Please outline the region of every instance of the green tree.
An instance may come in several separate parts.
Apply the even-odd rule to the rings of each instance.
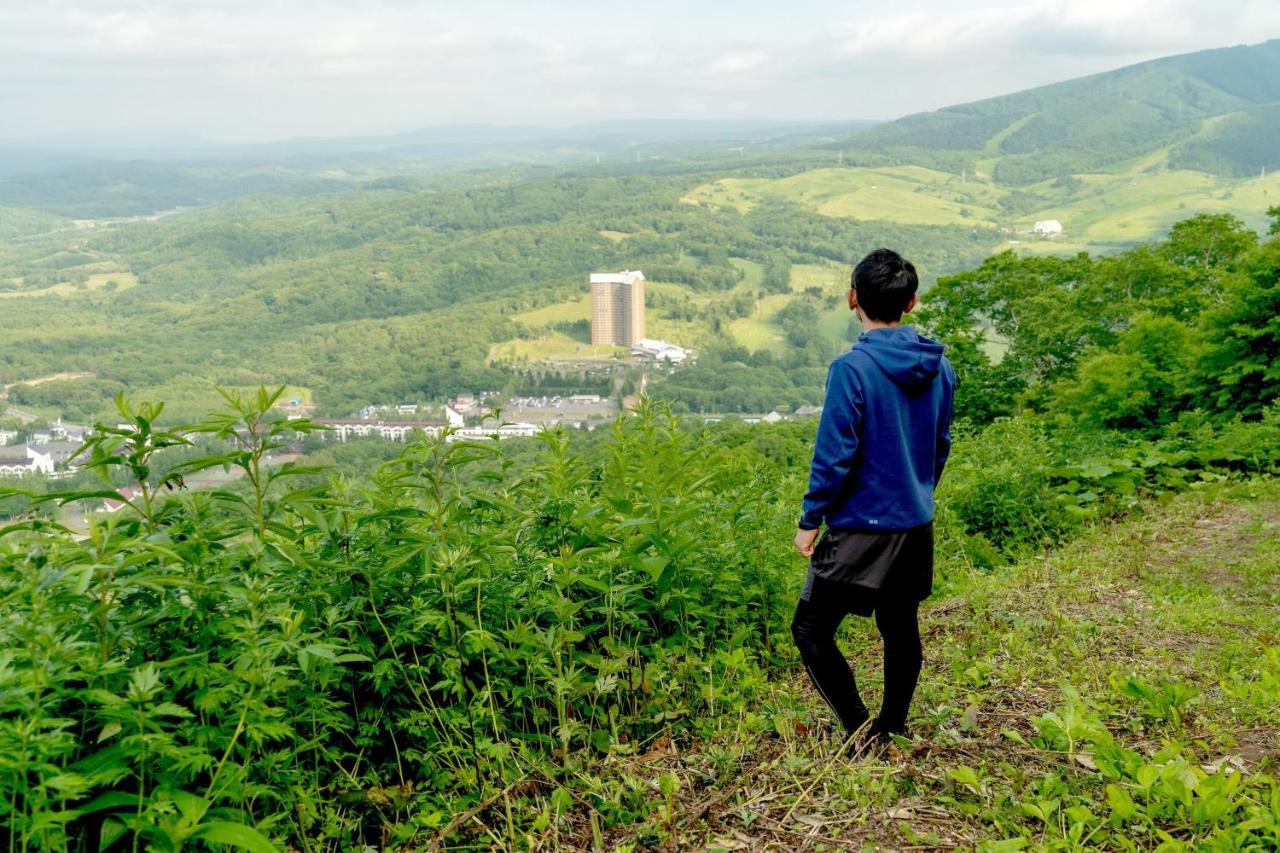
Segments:
[[[1249,418],[1259,418],[1267,406],[1280,395],[1280,238],[1275,238],[1260,247],[1241,263],[1243,274],[1233,278],[1223,294],[1222,304],[1205,316],[1203,326],[1208,350],[1199,370],[1200,394],[1209,407],[1221,412],[1238,412]]]
[[[1076,377],[1060,382],[1055,389],[1054,410],[1070,415],[1078,422],[1098,428],[1150,430],[1173,421],[1191,399],[1191,372],[1197,357],[1197,347],[1193,331],[1172,317],[1141,316],[1120,338],[1114,350],[1096,352],[1082,360]]]
[[[777,293],[785,293],[790,291],[790,283],[791,263],[784,255],[774,253],[770,255],[765,266],[762,283],[766,290]]]
[[[1239,218],[1230,214],[1199,214],[1175,224],[1161,250],[1162,254],[1174,263],[1187,268],[1197,268],[1204,271],[1224,269],[1256,245],[1257,235],[1246,228]]]

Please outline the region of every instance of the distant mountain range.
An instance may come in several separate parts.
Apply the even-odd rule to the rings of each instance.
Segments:
[[[1280,169],[1280,38],[1255,45],[1222,48],[1155,60],[1107,72],[890,121],[796,122],[752,120],[708,121],[661,119],[592,122],[571,126],[452,125],[384,135],[291,139],[262,144],[218,145],[178,136],[159,143],[110,147],[0,146],[0,208],[20,208],[67,217],[88,218],[147,214],[158,210],[208,205],[251,193],[310,195],[406,176],[495,167],[581,174],[643,170],[668,175],[759,166],[805,169],[821,163],[873,167],[920,166],[950,174],[968,174],[1010,191],[1083,174],[1133,172],[1156,167],[1234,180]],[[636,166],[644,160],[664,162],[659,166]]]
[[[191,162],[272,162],[301,168],[340,164],[355,158],[400,160],[478,159],[505,156],[518,163],[544,152],[569,149],[582,154],[613,154],[636,147],[670,144],[738,144],[836,131],[845,135],[877,124],[870,120],[826,121],[637,119],[590,122],[566,126],[473,124],[439,125],[394,134],[322,137],[299,137],[261,143],[219,144],[191,136],[151,142],[126,141],[96,145],[0,141],[0,176],[46,171],[75,163],[110,161]]]
[[[304,195],[348,189],[370,181],[450,171],[501,168],[559,169],[604,161],[605,169],[647,158],[725,157],[745,146],[785,153],[813,138],[845,138],[876,123],[868,120],[814,123],[754,120],[638,120],[596,122],[564,127],[543,126],[447,125],[390,135],[291,139],[259,144],[217,145],[194,139],[170,140],[162,144],[107,145],[92,147],[0,144],[0,208],[22,208],[76,219],[139,215],[180,207],[199,207],[254,193]]]
[[[989,173],[998,183],[1020,185],[1080,172],[1097,171],[1145,155],[1167,151],[1169,166],[1236,178],[1280,167],[1280,38],[1255,45],[1221,48],[1159,59],[1112,71],[899,119],[859,133],[846,148],[917,165],[959,167],[966,163]]]

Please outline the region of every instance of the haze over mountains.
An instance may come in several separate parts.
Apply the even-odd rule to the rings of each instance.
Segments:
[[[864,120],[818,122],[655,120],[611,121],[565,126],[450,125],[380,136],[288,139],[264,144],[214,145],[193,137],[152,144],[98,145],[69,141],[43,146],[0,143],[0,206],[32,208],[65,215],[136,215],[172,207],[210,203],[248,192],[282,190],[292,177],[292,191],[306,193],[343,188],[339,182],[408,171],[523,165],[592,164],[598,159],[632,162],[637,155],[682,160],[741,146],[747,158],[795,158],[811,149],[840,149],[850,165],[917,165],[949,171],[966,170],[1005,186],[1027,186],[1050,178],[1109,169],[1144,156],[1159,154],[1165,166],[1240,179],[1280,165],[1280,67],[1280,38],[1255,45],[1230,47],[1170,57],[1005,96],[945,108],[879,124]],[[168,197],[140,189],[167,182],[174,184]],[[66,196],[69,182],[84,187],[78,198]],[[139,195],[131,200],[122,184],[137,184]],[[103,200],[100,193],[108,184],[117,201]],[[166,164],[143,167],[138,160]]]
[[[278,381],[311,390],[323,411],[346,412],[362,403],[517,385],[578,353],[583,338],[585,277],[592,269],[643,268],[650,280],[653,333],[699,349],[740,348],[758,361],[750,380],[769,386],[750,402],[809,402],[821,385],[818,365],[849,338],[848,317],[833,309],[850,262],[871,246],[891,243],[917,259],[930,282],[1004,249],[1044,254],[1115,250],[1157,237],[1174,222],[1198,212],[1231,212],[1258,229],[1280,197],[1280,40],[1179,56],[869,127],[865,123],[634,121],[561,128],[462,126],[359,139],[302,139],[262,145],[121,152],[132,160],[69,151],[0,150],[0,385],[64,374],[90,377],[55,381],[46,395],[55,410],[60,392],[82,413],[99,412],[121,387],[201,408],[210,385]],[[1051,241],[1026,236],[1040,220],[1058,220],[1066,233]],[[153,221],[118,221],[181,209]]]

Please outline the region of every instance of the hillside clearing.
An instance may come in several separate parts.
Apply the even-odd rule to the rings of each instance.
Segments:
[[[513,315],[515,321],[533,328],[551,326],[559,323],[590,319],[590,293],[585,293],[578,298],[533,309]]]
[[[995,205],[1006,192],[990,184],[919,166],[901,166],[884,168],[829,168],[809,170],[789,177],[776,179],[723,179],[694,188],[681,200],[716,207],[730,207],[744,213],[749,212],[767,197],[778,197],[798,203],[825,215],[863,220],[879,220],[907,224],[961,225],[995,222]]]
[[[550,331],[532,338],[511,340],[493,345],[489,351],[488,363],[526,364],[545,361],[592,360],[624,358],[628,353],[625,347],[595,346],[578,340],[559,331]]]
[[[92,273],[82,285],[65,282],[38,289],[12,291],[0,290],[0,298],[15,298],[49,296],[47,295],[68,296],[82,292],[95,291],[107,288],[110,283],[114,282],[116,291],[128,290],[138,285],[136,274],[125,272]]]
[[[762,349],[780,349],[784,341],[782,329],[773,319],[791,299],[790,294],[774,294],[758,299],[751,316],[732,321],[729,325],[729,330],[735,341],[753,352]]]
[[[802,292],[811,288],[819,288],[824,294],[837,292],[842,295],[848,289],[850,270],[841,265],[793,264],[791,268],[790,287],[794,292]]]

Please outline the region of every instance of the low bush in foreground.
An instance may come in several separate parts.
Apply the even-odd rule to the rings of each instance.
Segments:
[[[650,402],[618,421],[596,454],[574,453],[564,433],[546,432],[539,454],[515,456],[499,443],[416,441],[370,481],[336,478],[321,486],[317,470],[292,462],[276,465],[270,456],[315,426],[269,417],[276,396],[263,391],[253,399],[228,398],[228,413],[176,431],[157,428],[158,406],[122,407],[124,426],[100,428],[88,444],[90,467],[116,483],[123,472],[136,488],[30,496],[37,509],[0,530],[0,810],[12,849],[105,849],[113,844],[162,850],[198,843],[250,849],[417,845],[457,830],[470,809],[499,804],[509,839],[581,805],[575,778],[591,762],[641,753],[657,742],[710,736],[738,717],[756,717],[781,664],[791,673],[786,619],[802,574],[788,542],[802,475],[786,446],[698,437]],[[1277,447],[1247,460],[1161,449],[1156,463],[1120,455],[1059,470],[1036,427],[1013,420],[959,441],[940,519],[945,575],[967,565],[989,566],[1131,505],[1127,497],[1274,465]],[[89,518],[82,536],[37,510],[53,502],[119,500],[123,510]],[[153,476],[166,449],[189,446],[196,434],[222,442],[227,452],[190,458]],[[241,473],[232,487],[187,493],[182,478],[218,466]],[[636,820],[623,799],[588,803],[607,824]],[[1253,441],[1275,441],[1276,418],[1246,428]],[[1117,752],[1116,774],[1136,773]]]

